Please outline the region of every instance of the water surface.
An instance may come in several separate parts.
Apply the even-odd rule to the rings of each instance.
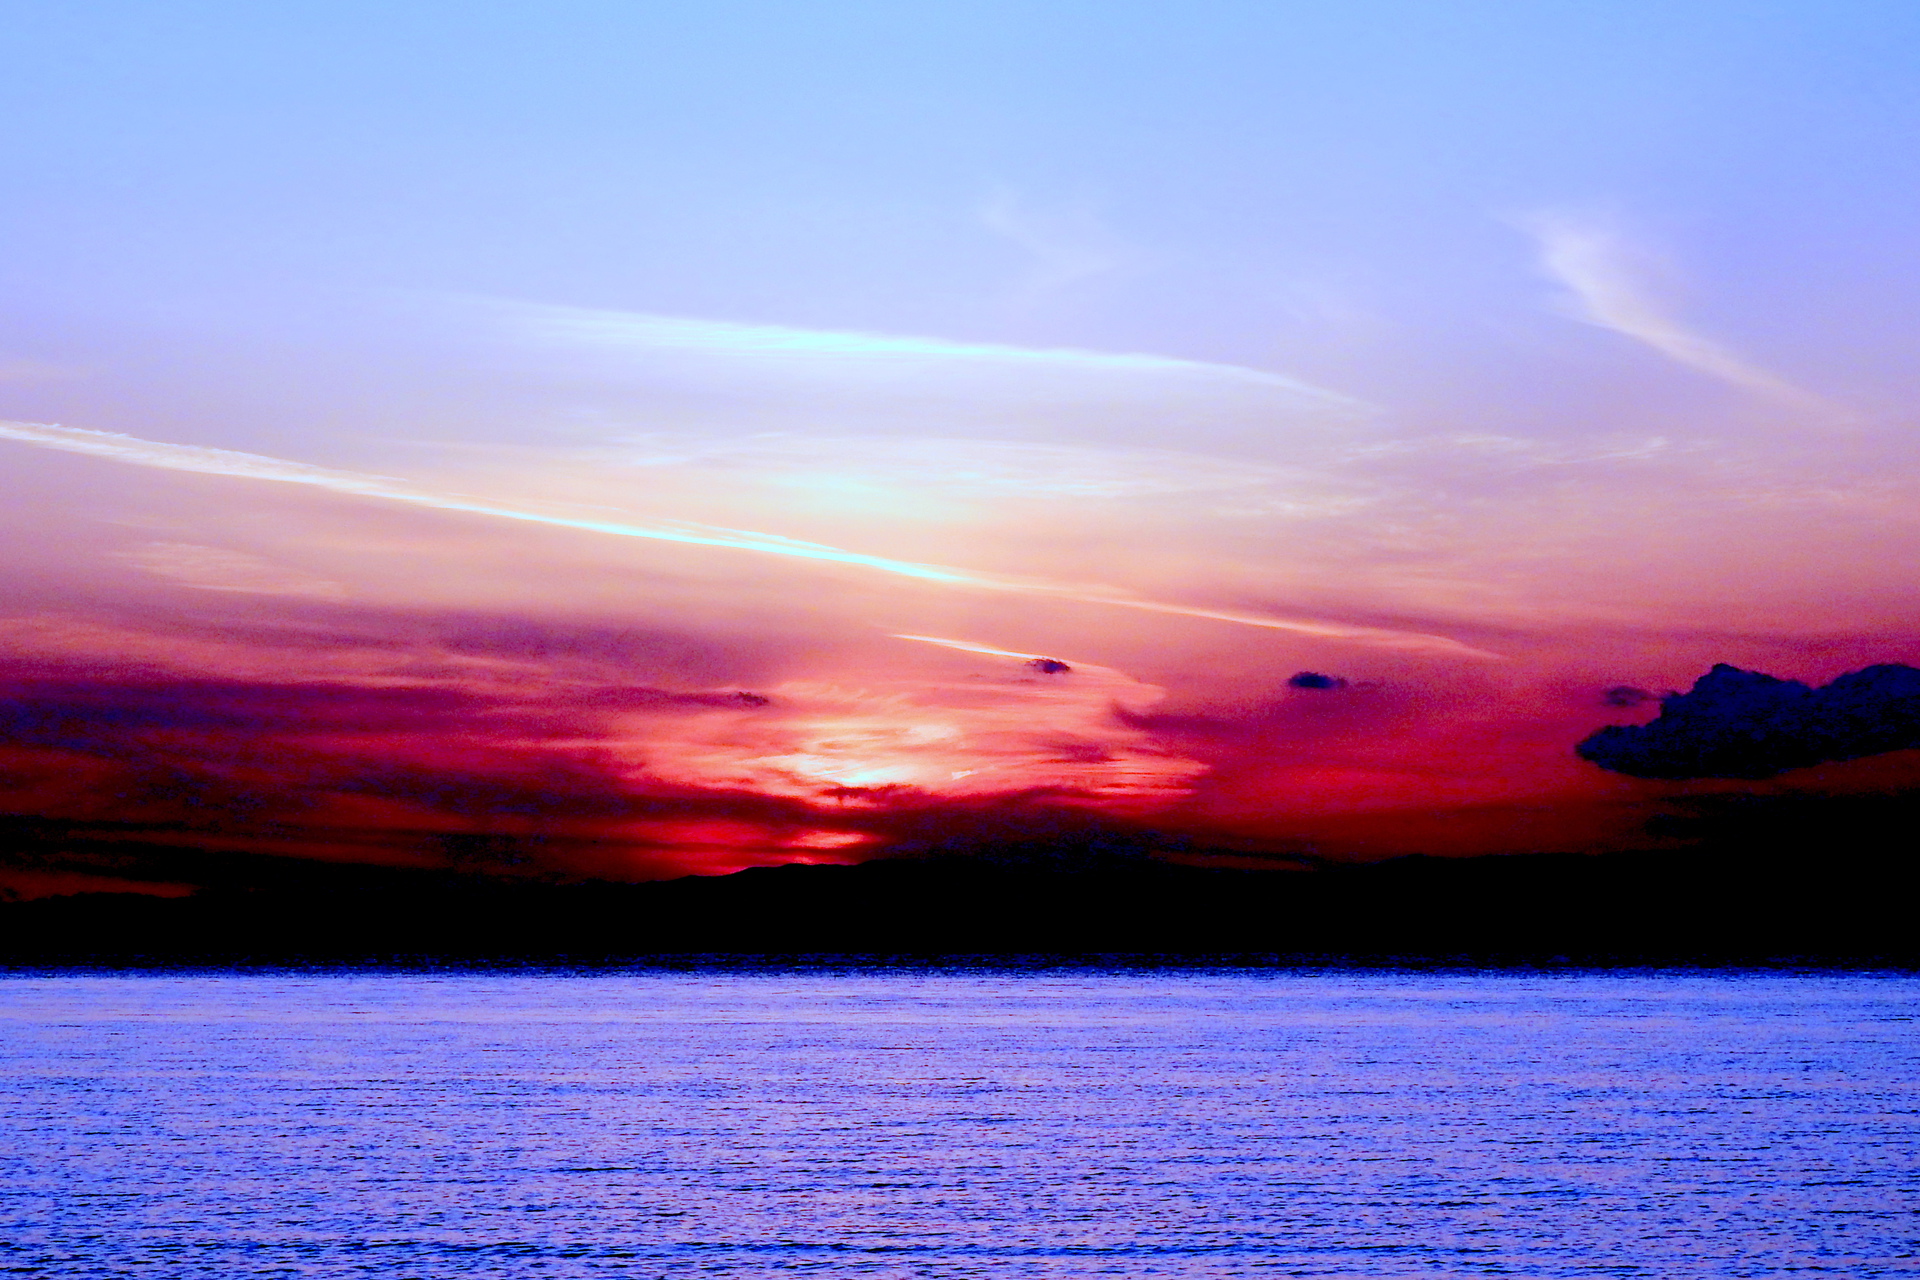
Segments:
[[[1912,1024],[1920,978],[1880,974],[712,970],[683,972],[18,974],[0,977],[0,1269],[65,1277],[859,1276],[864,1277],[1610,1277],[1882,1276],[1920,1274],[1919,1051]]]

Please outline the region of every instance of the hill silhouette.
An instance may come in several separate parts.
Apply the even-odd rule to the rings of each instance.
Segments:
[[[790,866],[642,884],[540,882],[487,874],[389,869],[169,850],[208,887],[187,898],[95,893],[0,905],[0,964],[171,964],[424,962],[607,963],[675,956],[1305,956],[1659,963],[1788,961],[1909,964],[1919,960],[1908,875],[1916,800],[1902,795],[1845,799],[1717,798],[1665,822],[1664,835],[1693,841],[1692,848],[1600,855],[1545,854],[1457,859],[1414,857],[1372,864],[1238,871],[1160,861],[1141,837],[1071,833],[922,858],[883,860],[852,866]]]

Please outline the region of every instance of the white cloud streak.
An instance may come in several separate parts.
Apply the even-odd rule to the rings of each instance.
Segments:
[[[807,329],[539,304],[479,303],[480,309],[503,319],[526,338],[552,345],[599,348],[635,356],[654,353],[745,361],[816,373],[890,370],[925,372],[933,369],[1026,371],[1110,378],[1117,374],[1145,375],[1185,385],[1260,388],[1298,406],[1347,416],[1372,412],[1364,402],[1262,369],[1149,354],[1106,352],[1067,348],[1034,348],[903,335]]]
[[[1046,660],[1043,655],[1007,650],[978,642],[902,633],[895,633],[894,638],[932,644],[958,651],[1027,661]]]
[[[397,478],[328,469],[252,453],[151,441],[122,434],[53,425],[0,421],[0,438],[144,467],[311,486],[334,492],[425,507],[625,537],[742,550],[791,558],[852,565],[941,585],[1004,592],[1226,622],[1378,647],[1486,659],[1500,657],[1444,636],[1231,610],[1216,610],[1142,599],[1116,588],[1057,583],[876,556],[772,534],[675,521],[641,524],[605,520],[481,497],[426,489]]]
[[[1191,373],[1290,389],[1333,400],[1340,398],[1278,374],[1249,368],[1152,355],[1098,352],[1073,349],[1038,349],[897,335],[815,330],[557,307],[528,308],[529,320],[552,335],[669,350],[868,361],[931,360],[1020,365],[1048,365],[1078,369]]]

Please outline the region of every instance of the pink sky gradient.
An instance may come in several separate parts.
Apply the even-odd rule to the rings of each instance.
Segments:
[[[446,11],[448,24],[296,5],[278,20],[199,12],[170,34],[38,8],[31,106],[42,126],[6,144],[19,187],[0,323],[1,812],[114,839],[320,858],[638,878],[875,856],[960,835],[1103,822],[1227,852],[1341,858],[1646,847],[1646,820],[1695,791],[1900,790],[1915,782],[1911,752],[1748,783],[1635,781],[1572,754],[1596,727],[1651,717],[1606,689],[1681,690],[1717,661],[1818,683],[1874,662],[1920,662],[1920,470],[1913,454],[1911,127],[1920,116],[1905,69],[1920,26],[1898,6],[1698,5],[1642,23],[1473,9],[1445,32],[1402,30],[1422,6],[1359,5],[1345,18],[1229,3],[1179,21],[1135,6],[1090,26],[1075,5],[907,18],[849,5],[819,26],[639,15],[588,4],[541,23]],[[122,70],[103,97],[62,96],[87,50]],[[1341,688],[1290,688],[1300,670],[1338,676]],[[73,882],[21,871],[22,894]]]

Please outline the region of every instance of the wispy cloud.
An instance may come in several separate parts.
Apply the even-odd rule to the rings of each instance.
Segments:
[[[267,456],[222,449],[170,444],[120,434],[43,424],[0,422],[0,438],[139,466],[295,484],[429,508],[549,525],[608,535],[741,550],[780,557],[852,565],[933,584],[1026,595],[1220,621],[1390,649],[1438,652],[1485,659],[1498,656],[1443,636],[1244,611],[1206,608],[1140,598],[1120,589],[1014,577],[873,555],[773,534],[676,521],[641,524],[432,489],[395,478],[322,468]]]
[[[1031,254],[1033,264],[1019,292],[1030,301],[1124,268],[1139,258],[1138,252],[1118,236],[1085,203],[1044,209],[1025,200],[1012,190],[1002,189],[993,193],[979,208],[979,220],[989,230]]]
[[[1646,254],[1603,220],[1545,211],[1515,221],[1536,239],[1543,269],[1569,290],[1580,318],[1635,339],[1683,365],[1746,390],[1795,407],[1837,417],[1841,413],[1835,405],[1765,369],[1724,344],[1697,333],[1672,314],[1661,298]]]
[[[154,542],[133,550],[111,553],[115,558],[159,577],[196,589],[247,594],[291,596],[327,600],[345,600],[348,593],[343,584],[270,562],[256,555],[227,549],[177,542]]]
[[[85,370],[69,365],[31,358],[11,358],[0,354],[0,382],[30,383],[71,379],[84,376]]]
[[[812,475],[853,478],[879,486],[987,498],[1124,499],[1160,495],[1227,492],[1285,483],[1297,491],[1308,484],[1307,473],[1248,461],[1159,449],[1065,445],[956,438],[825,436],[780,432],[714,439],[658,433],[625,438],[607,454],[625,466],[717,465],[802,478]]]

